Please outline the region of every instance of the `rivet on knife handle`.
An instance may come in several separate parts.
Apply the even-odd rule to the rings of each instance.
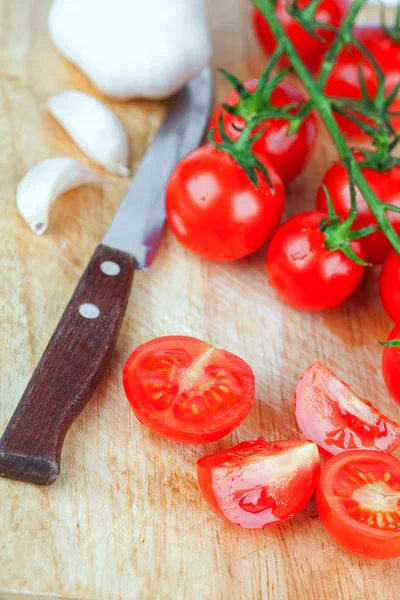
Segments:
[[[60,459],[63,442],[68,429],[86,405],[99,382],[116,341],[125,312],[132,284],[135,267],[134,256],[100,244],[96,250],[81,279],[7,427],[0,441],[0,475],[37,484],[52,484],[60,473]]]

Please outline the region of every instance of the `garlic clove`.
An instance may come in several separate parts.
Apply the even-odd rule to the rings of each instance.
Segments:
[[[74,90],[66,90],[50,98],[47,102],[47,109],[52,115],[67,132],[81,150],[90,158],[110,171],[125,176],[129,176],[129,142],[125,129],[115,114],[106,106],[94,98],[82,92]]]
[[[32,231],[38,235],[42,235],[47,230],[49,214],[54,203],[58,196],[79,186],[90,183],[97,183],[102,179],[99,175],[78,161],[67,157],[57,157],[43,161],[31,169],[23,178],[17,187],[16,200],[18,210]]]

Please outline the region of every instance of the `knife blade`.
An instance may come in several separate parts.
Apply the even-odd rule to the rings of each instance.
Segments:
[[[165,217],[164,190],[170,174],[177,161],[200,144],[208,122],[212,98],[212,81],[210,69],[206,68],[172,99],[164,121],[144,158],[132,183],[100,245],[96,249],[67,306],[0,440],[0,476],[43,485],[53,484],[60,472],[61,453],[65,435],[74,421],[84,408],[98,385],[116,342],[128,303],[135,269],[147,269],[153,261],[160,244]]]

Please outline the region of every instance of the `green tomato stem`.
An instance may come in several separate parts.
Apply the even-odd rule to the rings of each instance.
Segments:
[[[307,68],[299,56],[295,48],[282,27],[276,16],[274,2],[270,0],[253,0],[254,4],[259,8],[268,22],[277,42],[290,61],[299,78],[309,95],[310,101],[321,117],[335,145],[339,155],[371,210],[385,235],[400,256],[400,241],[395,231],[386,216],[384,207],[365,179],[352,153],[335,120],[329,99],[323,94],[323,76],[320,81],[314,81]],[[341,39],[334,44],[335,51],[339,52],[343,44],[343,31],[345,38],[346,29],[350,28],[356,15],[366,0],[354,0],[342,27]],[[330,70],[335,59],[332,52],[328,64]],[[322,67],[323,74],[328,71],[327,67]]]

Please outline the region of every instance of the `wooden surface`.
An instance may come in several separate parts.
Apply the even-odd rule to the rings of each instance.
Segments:
[[[339,310],[317,315],[299,313],[279,303],[265,277],[265,249],[233,265],[207,264],[190,255],[167,233],[153,269],[135,276],[133,292],[117,347],[98,391],[66,437],[61,476],[53,486],[45,488],[0,479],[0,600],[59,598],[101,600],[158,599],[267,600],[398,599],[400,561],[382,563],[363,560],[342,550],[328,538],[319,522],[312,502],[300,515],[282,525],[252,532],[230,526],[209,512],[199,492],[195,476],[195,461],[202,455],[263,434],[269,439],[298,438],[292,406],[293,389],[300,374],[316,359],[321,359],[335,372],[394,419],[400,420],[400,408],[388,397],[381,377],[378,338],[386,336],[391,327],[376,297],[376,271],[370,271],[357,294]],[[1,69],[0,106],[1,271],[0,284],[0,426],[3,431],[89,258],[107,226],[129,182],[108,176],[102,189],[90,188],[68,193],[56,204],[48,231],[41,239],[31,234],[15,209],[15,189],[22,175],[40,160],[60,154],[85,159],[61,130],[42,110],[43,101],[51,94],[70,87],[95,93],[85,78],[53,50],[46,30],[47,0],[0,0]],[[141,342],[166,333],[197,336],[245,357],[255,371],[257,381],[256,406],[242,426],[225,439],[205,447],[181,446],[154,436],[137,422],[124,397],[120,372],[129,353]],[[250,3],[245,0],[208,0],[216,63],[247,79],[260,73],[266,59],[251,36]],[[108,102],[128,128],[136,168],[162,117],[164,104],[141,101],[123,104]],[[316,154],[306,173],[288,188],[286,216],[313,206],[317,184],[333,155],[331,146],[321,134]],[[221,99],[227,88],[216,75],[216,100]]]

